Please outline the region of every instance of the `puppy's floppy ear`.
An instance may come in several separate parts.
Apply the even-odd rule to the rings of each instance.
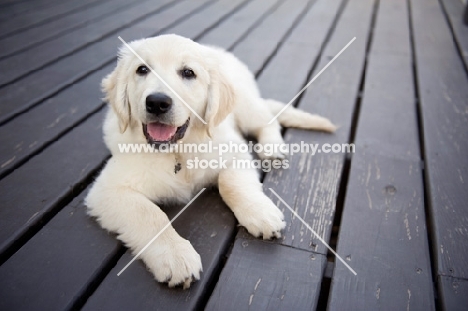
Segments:
[[[127,90],[127,86],[124,82],[122,78],[119,79],[122,70],[121,67],[122,67],[121,60],[119,60],[118,64],[114,71],[108,75],[103,79],[101,84],[105,97],[104,99],[109,103],[116,114],[118,118],[119,122],[119,128],[121,133],[125,132],[131,120],[131,109],[128,97]]]
[[[216,68],[209,71],[210,77],[210,83],[208,91],[208,99],[204,118],[208,126],[208,134],[211,138],[211,130],[222,122],[234,108],[235,100],[235,92],[232,86],[217,66]]]

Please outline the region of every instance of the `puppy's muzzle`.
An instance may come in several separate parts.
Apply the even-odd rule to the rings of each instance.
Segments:
[[[170,111],[172,107],[172,98],[163,93],[153,93],[155,94],[151,94],[146,97],[146,111],[150,114],[157,116],[159,116],[166,113]]]

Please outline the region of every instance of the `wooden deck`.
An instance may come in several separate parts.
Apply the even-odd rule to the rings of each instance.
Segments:
[[[464,4],[458,0],[84,0],[7,0],[0,2],[0,310],[321,310],[468,310],[468,27],[462,24]],[[127,41],[165,33],[175,33],[232,51],[255,73],[263,95],[287,102],[354,37],[358,39],[294,102],[299,108],[329,117],[340,128],[334,135],[290,129],[283,132],[286,142],[356,143],[355,154],[296,154],[290,157],[290,169],[272,171],[264,176],[264,190],[285,213],[287,224],[282,240],[266,241],[255,239],[237,226],[235,218],[215,190],[206,191],[174,224],[179,234],[190,240],[201,256],[204,268],[202,278],[188,290],[172,289],[155,281],[138,260],[118,278],[117,273],[131,258],[130,252],[86,215],[83,200],[89,186],[109,156],[102,140],[101,126],[106,104],[100,101],[99,80],[115,66],[119,35]],[[267,188],[273,189],[358,272],[355,277]],[[168,216],[174,216],[181,207],[165,207]]]

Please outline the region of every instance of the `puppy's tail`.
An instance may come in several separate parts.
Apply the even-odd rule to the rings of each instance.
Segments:
[[[289,106],[276,118],[283,127],[291,127],[305,129],[316,130],[328,132],[333,132],[336,130],[336,126],[332,124],[329,120],[323,117],[313,114],[308,113],[298,109],[292,106]],[[286,105],[278,101],[270,99],[264,99],[265,102],[269,108],[272,113],[276,116]]]

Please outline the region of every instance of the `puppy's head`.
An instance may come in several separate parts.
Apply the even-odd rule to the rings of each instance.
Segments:
[[[102,83],[105,99],[109,102],[118,118],[120,131],[124,132],[129,128],[141,127],[141,133],[150,144],[174,143],[183,138],[189,140],[190,131],[204,129],[208,133],[222,121],[232,111],[234,103],[234,91],[222,71],[215,51],[185,38],[174,35],[165,35],[157,37],[130,42],[129,47],[125,45],[121,48],[117,66],[114,71],[105,78]],[[205,120],[206,124],[198,118]]]

